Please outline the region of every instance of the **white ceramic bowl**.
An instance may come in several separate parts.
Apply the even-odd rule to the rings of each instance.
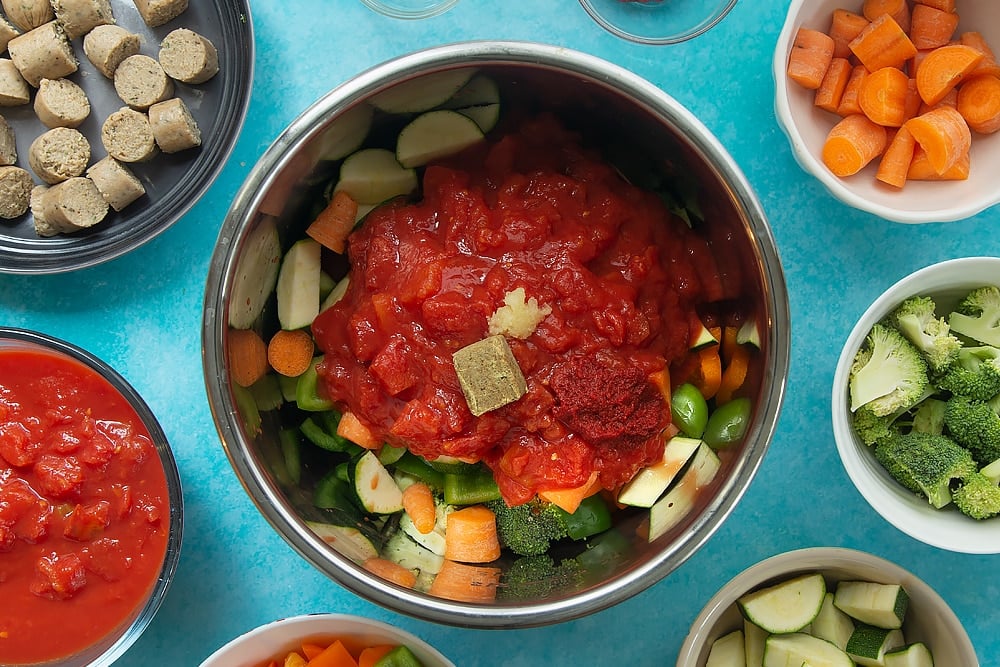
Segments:
[[[786,552],[769,558],[741,572],[720,589],[699,614],[681,648],[676,665],[680,667],[704,667],[713,641],[727,633],[742,627],[742,617],[734,602],[746,592],[802,574],[817,572],[823,573],[829,586],[844,580],[859,580],[902,585],[911,598],[902,629],[907,642],[921,641],[931,649],[936,665],[958,667],[978,667],[979,662],[972,644],[962,624],[944,600],[922,580],[896,564],[867,553],[850,549],[829,547],[816,547]]]
[[[785,73],[792,42],[798,27],[805,27],[827,31],[834,8],[841,8],[860,13],[861,0],[792,0],[774,53],[775,109],[779,124],[789,139],[794,157],[805,171],[819,179],[835,197],[849,205],[892,221],[907,223],[946,222],[970,217],[1000,202],[1000,188],[996,187],[995,176],[1000,170],[1000,132],[989,135],[973,134],[970,177],[966,180],[946,182],[910,181],[900,190],[882,184],[874,178],[877,160],[857,174],[843,179],[833,175],[821,161],[821,151],[826,135],[840,117],[815,107],[813,103],[814,93],[788,80]],[[961,19],[956,34],[970,30],[979,31],[995,49],[1000,48],[1000,6],[992,0],[959,0],[957,10]]]
[[[362,646],[371,646],[385,644],[402,644],[410,648],[425,667],[455,667],[454,663],[421,639],[406,631],[380,621],[345,614],[325,613],[296,616],[272,622],[254,629],[232,640],[202,662],[200,667],[256,667],[298,648],[306,641],[328,642],[340,638]]]
[[[853,359],[872,326],[887,315],[908,296],[925,295],[935,299],[939,311],[946,312],[957,304],[971,289],[1000,281],[1000,257],[970,257],[946,261],[923,268],[905,277],[889,288],[865,311],[846,341],[835,371],[832,396],[832,413],[834,436],[841,459],[851,480],[872,507],[890,523],[909,536],[933,546],[956,552],[980,554],[1000,553],[1000,520],[975,521],[948,507],[938,510],[896,482],[875,459],[870,448],[855,435],[851,425],[848,394],[848,378]]]

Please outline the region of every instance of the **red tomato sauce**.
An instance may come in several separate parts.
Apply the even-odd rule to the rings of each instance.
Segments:
[[[42,351],[9,350],[0,353],[0,661],[3,665],[44,662],[75,654],[131,622],[154,585],[163,564],[169,532],[169,505],[165,473],[148,431],[128,401],[100,375],[79,362]]]
[[[315,319],[312,330],[325,356],[319,372],[325,391],[341,408],[353,412],[379,437],[429,459],[444,455],[488,463],[508,503],[526,502],[539,490],[574,487],[585,483],[595,469],[604,487],[615,488],[662,455],[661,431],[669,424],[669,408],[649,376],[688,356],[688,321],[706,295],[707,246],[653,194],[632,186],[551,116],[540,116],[471,154],[425,169],[422,201],[393,203],[375,209],[349,240],[350,284],[344,299]],[[505,294],[517,288],[551,311],[528,338],[507,338],[528,385],[526,396],[476,418],[470,413],[453,365],[452,352],[488,336],[488,319],[503,303]]]

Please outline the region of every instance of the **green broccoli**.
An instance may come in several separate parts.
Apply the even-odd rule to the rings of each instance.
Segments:
[[[849,384],[852,413],[864,405],[869,405],[874,416],[887,416],[899,410],[909,409],[926,397],[929,386],[927,365],[918,349],[896,329],[880,324],[875,324],[856,355],[851,368]]]
[[[501,498],[485,503],[495,514],[499,541],[501,545],[516,554],[524,556],[540,555],[547,552],[552,542],[567,537],[565,523],[557,507],[540,499],[536,499],[524,504],[510,507]]]
[[[938,388],[976,400],[985,401],[1000,393],[1000,349],[990,346],[979,346],[977,347],[963,347],[958,354],[957,362],[942,375],[938,381]]]
[[[951,502],[951,485],[953,480],[962,479],[977,471],[977,466],[970,453],[946,436],[912,432],[880,441],[874,451],[875,457],[898,482],[907,488],[926,497],[934,508],[943,507]]]
[[[974,519],[981,520],[990,518],[1000,514],[1000,488],[993,481],[983,474],[977,472],[968,476],[960,487],[953,492],[953,497],[955,504],[962,513]]]
[[[537,599],[575,587],[582,582],[584,571],[581,565],[574,559],[565,559],[557,563],[547,554],[520,557],[513,562],[502,575],[497,591],[498,599]]]
[[[889,321],[922,353],[931,373],[938,374],[946,370],[955,360],[961,347],[961,341],[950,332],[950,327],[946,320],[935,316],[936,305],[930,297],[916,296],[905,300],[890,316]]]
[[[946,407],[946,401],[936,398],[927,398],[919,404],[913,414],[912,423],[912,429],[918,432],[939,435],[943,434],[944,426],[944,418]]]
[[[961,301],[956,310],[949,315],[949,323],[953,332],[966,336],[987,345],[1000,347],[1000,288],[993,286],[985,286],[973,290]]]
[[[1000,399],[996,398],[986,401],[978,401],[959,395],[954,395],[947,401],[945,415],[945,425],[949,434],[957,443],[970,451],[974,459],[982,466],[1000,458]]]
[[[852,416],[852,426],[854,431],[864,444],[871,445],[899,434],[894,426],[895,414],[886,416],[876,416],[872,411],[869,405],[862,405]]]

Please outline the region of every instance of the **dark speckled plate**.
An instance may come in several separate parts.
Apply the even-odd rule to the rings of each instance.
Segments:
[[[47,238],[37,236],[30,211],[16,220],[0,221],[0,272],[31,274],[57,273],[92,266],[122,255],[163,232],[189,210],[216,178],[233,148],[244,121],[253,79],[254,45],[249,5],[246,0],[192,0],[187,10],[171,22],[153,29],[145,25],[131,0],[111,0],[116,23],[142,37],[141,52],[156,58],[162,38],[174,28],[187,27],[209,38],[219,51],[220,72],[208,82],[194,86],[175,82],[175,95],[182,98],[197,122],[202,134],[202,146],[170,155],[161,153],[147,163],[129,165],[146,188],[146,194],[119,213],[110,210],[104,221],[87,231]],[[112,82],[97,71],[83,53],[82,37],[72,42],[81,66],[70,78],[86,90],[93,111],[79,129],[91,141],[92,163],[107,155],[100,141],[100,127],[109,114],[125,105],[115,92]],[[0,109],[16,134],[19,166],[31,171],[26,159],[31,142],[47,129],[35,116],[31,104]]]

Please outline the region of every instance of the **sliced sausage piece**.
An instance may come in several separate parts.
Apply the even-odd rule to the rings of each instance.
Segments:
[[[64,30],[56,21],[51,21],[11,40],[8,46],[10,57],[26,81],[36,88],[43,78],[56,79],[65,77],[78,70],[78,62]]]
[[[32,190],[30,194],[30,209],[32,213],[34,227],[37,235],[44,237],[49,237],[54,236],[62,232],[63,230],[51,224],[45,217],[44,211],[42,206],[45,195],[50,187],[46,185],[37,185]]]
[[[186,10],[188,6],[188,0],[134,0],[134,4],[146,24],[151,27],[156,27],[164,24],[174,19]]]
[[[8,59],[0,58],[0,107],[8,107],[24,105],[30,101],[31,89],[13,62]]]
[[[199,127],[182,99],[176,97],[150,106],[148,114],[154,138],[159,148],[165,153],[174,153],[201,145],[201,135]]]
[[[123,60],[116,69],[113,76],[115,90],[123,101],[133,109],[144,111],[154,104],[169,98],[173,93],[174,85],[157,60],[144,54],[135,54]]]
[[[178,28],[171,32],[162,40],[158,57],[161,65],[168,76],[184,83],[199,84],[209,80],[219,71],[218,51],[209,39],[187,28]]]
[[[89,143],[85,136],[76,129],[62,127],[58,127],[47,131],[34,140],[29,148],[28,161],[35,174],[45,183],[54,184],[82,174],[89,163],[91,151]]]
[[[151,159],[158,151],[148,118],[146,114],[127,107],[123,107],[109,116],[103,124],[101,134],[102,142],[108,154],[121,161],[129,163],[140,162]]]
[[[15,37],[21,34],[19,30],[5,19],[3,16],[0,16],[0,54],[6,51],[9,42]]]
[[[7,18],[13,25],[23,32],[27,32],[54,19],[54,12],[49,0],[0,0]]]
[[[35,184],[30,174],[22,168],[15,166],[0,166],[0,219],[13,219],[22,215],[28,210],[30,201],[30,193]]]
[[[61,127],[76,128],[87,118],[91,110],[90,102],[84,90],[78,85],[68,79],[42,79],[34,100],[34,109],[37,116],[46,127],[50,128]]]
[[[145,193],[144,186],[127,166],[114,158],[107,156],[90,167],[87,171],[87,175],[95,184],[105,201],[116,211],[120,211],[140,197]]]
[[[33,206],[32,211],[36,217],[40,215],[46,226],[56,229],[60,232],[71,233],[92,227],[102,221],[108,214],[108,205],[93,182],[87,177],[74,177],[51,187],[39,193],[34,203],[38,204],[37,209]]]
[[[51,0],[56,19],[63,27],[71,40],[83,36],[99,25],[113,24],[115,20],[109,0]]]
[[[83,42],[83,49],[86,56],[105,77],[112,78],[116,69],[122,61],[131,56],[139,53],[141,44],[139,35],[131,32],[121,26],[108,24],[98,26],[85,35]]]
[[[0,115],[0,166],[14,165],[17,161],[16,139],[13,129],[2,115]]]

